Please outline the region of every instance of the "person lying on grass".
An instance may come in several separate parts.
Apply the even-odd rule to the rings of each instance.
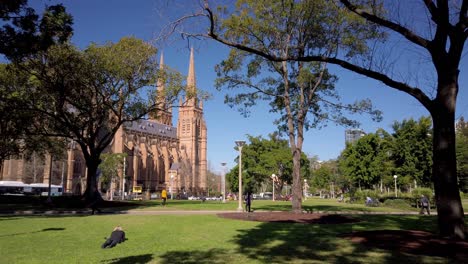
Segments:
[[[120,226],[116,226],[118,227],[115,227],[109,238],[104,242],[101,247],[104,249],[105,248],[111,248],[117,245],[117,244],[125,241],[125,233]]]

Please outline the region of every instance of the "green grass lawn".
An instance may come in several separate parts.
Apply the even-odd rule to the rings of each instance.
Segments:
[[[167,205],[163,207],[160,200],[153,200],[149,201],[135,201],[131,203],[135,205],[132,209],[135,210],[234,210],[238,208],[238,201],[227,201],[225,204],[220,201],[207,201],[203,202],[199,201],[179,200],[168,200]],[[382,205],[378,207],[370,207],[366,206],[362,203],[349,203],[339,202],[335,199],[330,199],[310,198],[303,202],[303,210],[310,211],[350,211],[373,212],[403,212],[407,211],[414,212],[419,210],[415,208],[394,208],[386,207]],[[252,209],[255,211],[289,211],[292,207],[290,201],[252,200]],[[123,207],[119,209],[127,209]]]
[[[220,201],[211,201],[169,200],[167,202],[167,206],[163,207],[160,200],[152,200],[148,201],[128,201],[122,204],[120,201],[106,202],[102,207],[105,211],[109,206],[114,210],[141,210],[145,211],[172,210],[215,210],[219,211],[226,210],[230,210],[235,211],[238,206],[238,201],[227,201],[225,204]],[[0,211],[23,210],[46,210],[50,209],[69,210],[80,209],[80,198],[60,197],[54,197],[55,201],[55,207],[49,207],[44,205],[44,201],[42,201],[36,197],[16,197],[0,196]],[[373,212],[417,212],[419,209],[410,207],[404,208],[396,208],[386,207],[382,204],[378,207],[370,207],[366,206],[362,203],[355,203],[339,202],[335,199],[309,198],[303,202],[303,209],[307,211],[350,211]],[[252,200],[252,209],[256,211],[287,211],[291,210],[291,203],[290,201]],[[468,199],[463,199],[462,204],[466,212],[468,212]],[[81,209],[83,208],[83,204],[81,204]],[[43,196],[42,200],[46,200]]]
[[[250,222],[219,218],[215,215],[96,215],[90,216],[52,217],[38,216],[20,217],[16,216],[0,217],[0,263],[7,263],[231,263],[410,263],[448,263],[443,258],[417,255],[409,255],[381,249],[369,249],[339,237],[340,234],[358,230],[399,229],[412,229],[429,231],[435,229],[436,218],[431,216],[357,215],[353,216],[363,221],[357,223],[332,225]],[[121,226],[125,229],[128,240],[112,249],[101,250],[100,246],[116,224]]]
[[[356,223],[333,225],[249,222],[219,218],[215,215],[78,215],[72,216],[0,216],[0,263],[244,263],[427,263],[444,263],[451,262],[439,257],[409,255],[397,252],[380,249],[370,249],[342,238],[341,234],[359,230],[419,230],[435,232],[437,218],[433,216],[407,215],[352,215],[362,221]],[[135,206],[116,209],[149,210],[229,210],[235,211],[238,205],[237,200],[224,203],[217,201],[205,201],[169,200],[167,207],[162,207],[159,200],[131,202]],[[378,211],[397,212],[401,209],[381,207],[367,207],[362,204],[340,203],[333,199],[314,199],[304,200],[303,209],[310,211]],[[116,225],[122,225],[126,231],[128,240],[114,248],[103,250],[100,246]],[[255,211],[271,210],[278,211],[291,209],[291,202],[254,200],[252,206]],[[466,211],[468,201],[464,199],[463,204]]]

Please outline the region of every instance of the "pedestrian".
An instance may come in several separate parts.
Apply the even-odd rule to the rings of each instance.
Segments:
[[[162,203],[163,207],[164,206],[166,205],[167,197],[167,192],[164,188],[161,193]]]
[[[344,197],[342,192],[339,197],[338,202],[343,202],[344,201]]]
[[[248,192],[247,192],[245,200],[246,206],[246,210],[247,212],[251,212],[251,195],[250,191]]]
[[[430,214],[430,205],[429,200],[425,195],[421,195],[420,203],[421,207],[420,214],[424,214],[424,209],[426,209],[426,210],[429,216]]]
[[[125,233],[120,226],[116,226],[118,227],[115,227],[109,238],[102,244],[101,248],[111,248],[115,246],[119,243],[121,243],[125,241]]]

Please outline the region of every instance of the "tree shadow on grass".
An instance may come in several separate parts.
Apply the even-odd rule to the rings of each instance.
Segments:
[[[229,254],[225,250],[219,249],[209,249],[211,250],[203,251],[196,250],[190,251],[174,251],[168,252],[161,256],[161,263],[175,263],[198,264],[216,264],[229,263]]]
[[[37,233],[52,231],[62,231],[66,229],[64,228],[58,228],[52,227],[54,228],[46,228],[41,230],[29,232],[16,233],[12,234],[2,235],[0,237],[5,237],[12,236],[23,235]]]
[[[266,263],[270,262],[277,263],[300,262],[349,263],[360,263],[364,262],[377,263],[421,263],[421,258],[427,258],[433,261],[443,261],[449,259],[442,254],[435,255],[417,251],[405,252],[400,252],[398,247],[391,247],[387,248],[373,244],[351,242],[340,235],[345,234],[351,234],[355,230],[365,230],[370,227],[385,229],[389,227],[383,222],[372,224],[366,221],[336,225],[314,224],[282,223],[264,222],[251,229],[239,230],[239,234],[234,238],[234,242],[239,245],[239,253],[244,255],[253,260]],[[402,223],[402,226],[412,226],[416,223]],[[395,217],[391,217],[390,222],[396,221]],[[376,218],[373,220],[380,220],[384,218]],[[417,222],[417,218],[411,221]],[[400,243],[397,239],[394,243]]]
[[[329,212],[348,211],[367,212],[374,211],[370,208],[366,207],[349,207],[344,206],[324,205],[302,205],[302,210],[311,212],[322,211]],[[263,211],[291,211],[292,207],[290,202],[286,202],[282,203],[278,202],[276,204],[258,205],[253,204],[252,207],[254,211],[258,210]]]
[[[148,263],[152,261],[154,259],[153,258],[152,254],[142,254],[144,255],[130,256],[126,257],[118,258],[107,260],[102,261],[103,263],[116,264],[133,264]]]

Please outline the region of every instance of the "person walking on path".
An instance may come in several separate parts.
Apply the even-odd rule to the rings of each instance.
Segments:
[[[247,192],[245,200],[246,206],[246,210],[247,212],[251,212],[251,193],[249,192]]]
[[[420,214],[424,214],[424,209],[426,209],[428,215],[430,215],[430,205],[429,200],[426,196],[422,195],[421,196],[420,203],[421,205],[421,209]]]
[[[115,227],[109,238],[102,244],[101,248],[105,249],[106,248],[111,248],[115,246],[119,243],[121,243],[125,241],[125,233],[120,226],[116,226],[118,227]]]
[[[167,192],[164,188],[161,193],[162,203],[163,207],[164,206],[166,205],[167,197]]]

